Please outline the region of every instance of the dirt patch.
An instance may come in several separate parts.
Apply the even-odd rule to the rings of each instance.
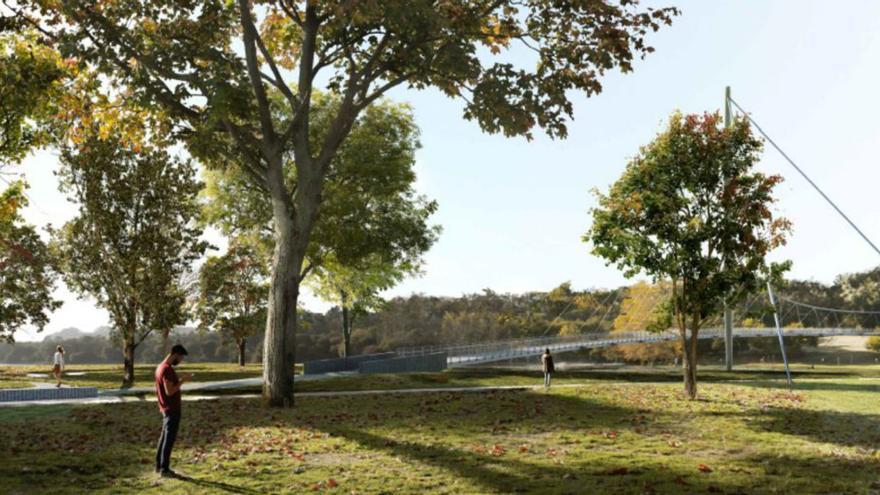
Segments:
[[[860,336],[833,336],[821,340],[819,347],[820,350],[832,348],[834,350],[858,352],[863,352],[867,350],[865,345],[867,340],[870,337]]]

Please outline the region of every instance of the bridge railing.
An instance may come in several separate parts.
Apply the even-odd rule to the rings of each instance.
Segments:
[[[646,343],[673,340],[679,338],[678,332],[670,330],[665,332],[592,333],[568,336],[553,336],[456,345],[407,347],[396,351],[401,356],[421,355],[442,352],[447,354],[450,365],[461,365],[474,363],[500,361],[538,355],[548,348],[553,352],[566,351],[632,343]],[[843,328],[789,328],[783,330],[784,336],[808,336],[823,337],[841,335],[877,335],[877,331],[873,329]],[[739,328],[734,328],[734,336],[739,338],[758,337],[776,337],[776,328]],[[699,339],[713,339],[723,337],[723,328],[705,328],[700,331]]]

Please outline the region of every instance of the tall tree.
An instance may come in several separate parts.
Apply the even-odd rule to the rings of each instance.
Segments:
[[[350,355],[353,320],[365,311],[377,308],[381,301],[379,293],[392,287],[408,276],[418,272],[422,256],[436,240],[440,230],[438,226],[430,226],[427,221],[437,208],[437,203],[415,193],[415,153],[419,146],[417,130],[409,106],[380,100],[367,108],[330,165],[322,198],[322,213],[316,220],[301,276],[321,298],[339,306],[342,312],[343,355]],[[206,171],[205,221],[220,228],[224,234],[248,240],[262,253],[272,256],[271,204],[267,197],[254,189],[247,177],[236,168],[228,168],[222,171]],[[327,124],[339,105],[339,98],[330,93],[315,98],[315,126],[320,134],[320,126]],[[295,182],[296,168],[291,156],[284,169],[288,182]]]
[[[365,108],[397,86],[436,87],[448,95],[464,100],[464,117],[476,120],[485,131],[529,137],[537,125],[554,137],[564,137],[571,112],[570,90],[580,90],[591,96],[601,90],[600,78],[610,69],[632,70],[632,60],[653,50],[644,42],[648,32],[670,22],[677,9],[640,9],[634,0],[560,2],[548,0],[420,0],[377,2],[323,2],[296,0],[218,2],[165,0],[119,1],[69,0],[62,2],[22,0],[6,7],[15,18],[38,26],[51,44],[106,74],[107,87],[126,88],[130,98],[161,107],[167,115],[175,119],[193,154],[200,158],[226,156],[241,164],[254,186],[271,200],[275,241],[264,353],[264,398],[267,404],[279,406],[292,404],[292,342],[296,333],[296,307],[304,264],[330,164]],[[323,135],[313,138],[313,93],[320,80],[342,98]],[[504,58],[504,50],[518,42],[528,51],[527,62],[517,65]],[[285,181],[284,158],[292,152],[297,173],[294,183]],[[290,112],[274,113],[271,92],[279,92]]]
[[[254,248],[242,243],[233,243],[224,255],[210,257],[200,268],[196,312],[201,328],[217,330],[227,341],[233,342],[238,350],[238,361],[241,366],[245,365],[247,340],[259,331],[265,320],[267,282],[268,272],[263,259],[256,253]]]
[[[703,320],[719,312],[723,301],[734,304],[759,285],[761,275],[777,277],[786,266],[768,265],[766,257],[770,250],[784,243],[790,224],[785,218],[775,218],[771,209],[773,201],[772,190],[783,178],[752,171],[762,149],[762,142],[753,136],[747,121],[739,119],[729,129],[722,128],[718,114],[684,115],[676,113],[671,117],[668,127],[633,158],[607,195],[599,195],[598,207],[593,210],[593,225],[583,239],[593,244],[593,253],[618,266],[628,278],[642,272],[658,280],[671,280],[671,310],[680,333],[686,364],[684,374],[685,391],[691,399],[696,398],[697,339]]]
[[[195,178],[193,164],[173,157],[157,144],[145,143],[125,144],[115,139],[104,139],[96,125],[91,135],[85,136],[78,146],[65,147],[61,154],[60,187],[80,207],[78,216],[53,233],[55,247],[62,264],[64,278],[70,288],[82,296],[92,296],[110,315],[115,330],[123,345],[124,369],[123,388],[134,384],[135,349],[153,332],[166,333],[186,320],[184,308],[185,294],[178,282],[190,263],[204,252],[205,243],[199,240],[202,231],[194,225],[199,208],[195,198],[201,186]]]

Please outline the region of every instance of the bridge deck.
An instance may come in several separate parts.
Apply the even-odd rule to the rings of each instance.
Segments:
[[[401,349],[397,352],[402,355],[416,355],[443,352],[447,353],[448,366],[452,367],[495,362],[540,355],[546,348],[555,353],[585,349],[598,348],[621,344],[646,343],[674,340],[679,338],[679,333],[670,331],[661,333],[639,332],[588,334],[573,336],[524,339],[454,346],[437,346]],[[788,328],[783,330],[783,335],[787,337],[804,336],[821,337],[854,335],[855,336],[873,336],[880,335],[876,329],[846,328]],[[734,328],[734,338],[777,337],[776,328]],[[723,328],[708,328],[700,331],[698,339],[708,339],[723,338]]]

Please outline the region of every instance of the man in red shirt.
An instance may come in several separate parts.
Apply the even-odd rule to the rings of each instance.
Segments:
[[[188,353],[184,347],[178,344],[172,347],[170,354],[157,366],[155,373],[156,391],[160,411],[163,415],[163,427],[157,448],[156,465],[156,472],[165,477],[174,477],[175,473],[170,468],[170,456],[177,434],[181,417],[181,385],[192,378],[189,373],[182,373],[179,378],[173,367],[181,363]]]

